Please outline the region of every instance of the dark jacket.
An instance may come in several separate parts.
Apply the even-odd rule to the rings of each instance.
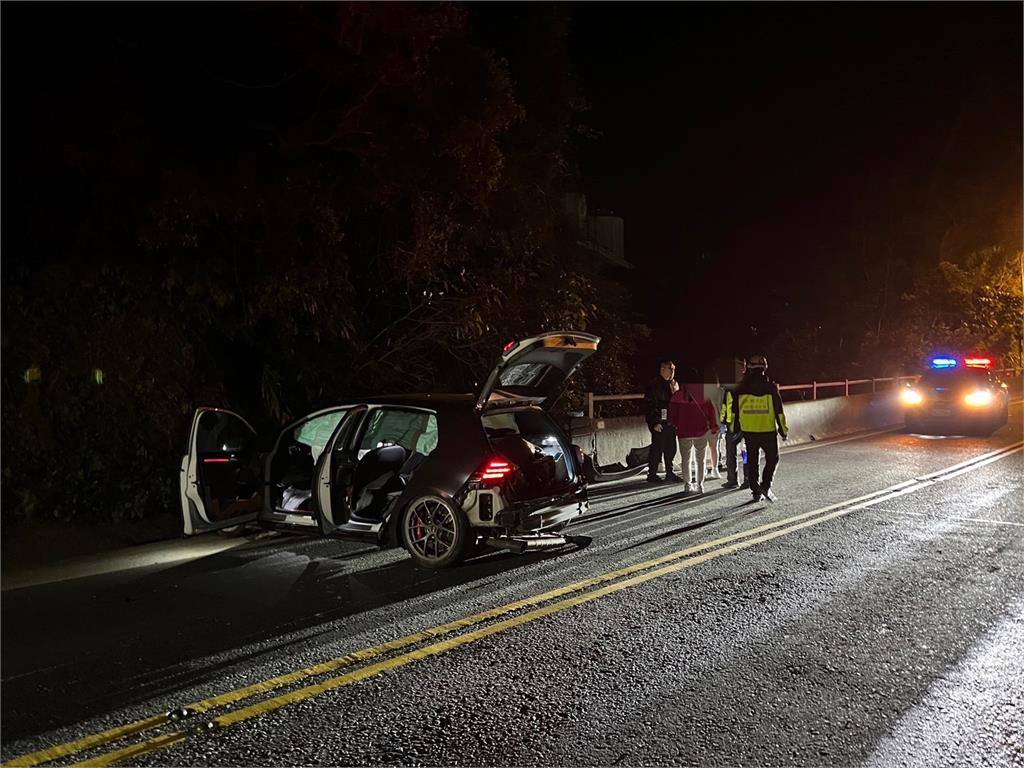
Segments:
[[[644,405],[645,417],[649,428],[653,429],[656,424],[666,424],[668,420],[668,408],[673,394],[669,383],[659,375],[650,381],[646,388],[644,396]]]

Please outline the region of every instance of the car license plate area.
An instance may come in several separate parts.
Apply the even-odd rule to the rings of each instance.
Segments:
[[[931,416],[938,418],[947,418],[952,415],[952,411],[948,408],[938,407],[931,410]]]

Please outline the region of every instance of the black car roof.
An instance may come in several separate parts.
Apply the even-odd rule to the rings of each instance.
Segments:
[[[407,394],[375,396],[353,399],[335,403],[325,409],[353,406],[362,404],[371,405],[386,405],[453,410],[476,406],[476,397],[471,393],[414,393]],[[537,408],[535,404],[521,403],[507,403],[511,406]]]
[[[416,393],[412,394],[386,395],[354,399],[336,404],[339,406],[365,404],[374,405],[404,405],[418,407],[445,406],[455,406],[474,403],[474,395],[467,393],[460,394],[444,393]]]

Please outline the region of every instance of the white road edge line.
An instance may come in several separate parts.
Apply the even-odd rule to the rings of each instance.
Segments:
[[[812,449],[827,447],[843,443],[872,437],[893,432],[902,428],[900,424],[883,429],[874,431],[855,434],[850,436],[834,438],[828,438],[821,440],[816,440],[804,445],[795,446],[791,448],[780,447],[780,455],[788,455]]]
[[[943,522],[948,521],[970,523],[981,523],[1005,526],[1024,527],[1024,523],[1020,522],[988,519],[986,518],[969,518],[953,516],[930,515],[926,513],[870,506],[865,511],[873,511],[888,514],[895,514],[915,516],[933,519],[938,522]]]

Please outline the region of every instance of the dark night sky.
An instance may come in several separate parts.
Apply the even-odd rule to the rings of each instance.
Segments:
[[[693,340],[691,320],[703,316],[706,339],[716,326],[740,348],[755,341],[746,330],[764,309],[786,302],[809,313],[821,301],[808,268],[830,262],[860,230],[895,232],[899,250],[925,246],[909,222],[926,213],[928,193],[958,177],[974,185],[997,217],[991,224],[1019,243],[1021,184],[1021,4],[724,4],[579,4],[572,6],[571,53],[577,78],[593,109],[582,119],[604,136],[581,145],[582,170],[591,204],[625,217],[627,258],[637,265],[636,290],[647,298],[646,318],[655,330],[652,356],[660,350],[699,358],[721,350],[722,343]],[[758,273],[756,293],[742,290],[741,270],[754,255],[768,262]],[[765,329],[759,338],[768,341],[775,329]],[[735,311],[724,311],[731,296]]]
[[[845,298],[822,291],[821,274],[862,258],[871,263],[887,252],[910,261],[938,254],[922,221],[976,217],[1000,241],[1020,245],[1021,196],[1022,10],[1021,3],[673,4],[574,3],[564,6],[570,17],[568,53],[577,87],[593,106],[579,118],[602,137],[573,143],[591,208],[611,209],[626,220],[626,255],[638,268],[627,276],[636,297],[637,318],[651,326],[655,337],[641,358],[666,353],[698,363],[723,352],[768,351],[779,329],[811,318]],[[5,72],[8,105],[20,84],[27,94],[49,75],[57,79],[77,52],[90,46],[67,20],[56,32],[33,13],[34,25],[7,44],[9,58],[35,62],[24,77]],[[477,4],[470,7],[483,43],[509,49],[513,79],[532,47],[531,26],[551,10],[543,4]],[[227,43],[219,67],[257,81],[277,74],[276,62],[242,64]],[[159,15],[138,4],[129,15],[119,5],[105,10],[138,38]],[[168,77],[147,91],[154,100],[189,102],[189,79]],[[184,108],[163,129],[185,136],[198,125],[215,130]],[[150,75],[118,70],[115,76],[98,75],[115,99],[119,82]],[[942,190],[970,189],[969,210],[960,209]],[[32,59],[39,47],[33,34],[68,53]],[[216,33],[181,20],[191,34],[210,37]],[[219,15],[242,20],[236,6],[222,5]],[[14,147],[18,126],[10,124],[3,141]],[[169,19],[179,20],[176,10],[162,6]],[[749,273],[755,257],[763,265]]]

